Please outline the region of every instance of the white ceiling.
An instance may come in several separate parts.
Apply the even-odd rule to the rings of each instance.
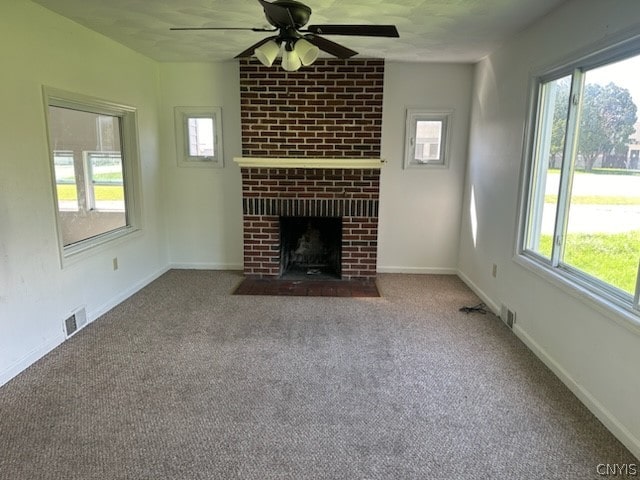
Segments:
[[[382,57],[389,60],[419,62],[474,62],[491,52],[512,35],[546,14],[566,0],[303,0],[313,10],[309,24],[347,23],[358,24],[395,24],[399,30],[400,38],[381,38],[342,36],[327,36],[327,38],[358,51],[361,57]],[[269,34],[247,31],[170,31],[169,27],[270,27],[266,21],[260,4],[254,0],[33,0],[37,3],[158,61],[219,61],[228,60]]]

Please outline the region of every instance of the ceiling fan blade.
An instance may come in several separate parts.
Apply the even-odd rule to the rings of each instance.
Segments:
[[[274,40],[278,38],[277,36],[270,36],[272,37],[268,37],[261,40],[244,51],[235,56],[234,58],[238,58],[249,57],[253,55],[255,50],[256,49],[271,40]]]
[[[238,30],[260,32],[272,32],[278,30],[276,29],[253,28],[235,27],[171,27],[170,30],[173,31],[178,31],[201,30]]]
[[[289,10],[283,6],[268,2],[264,0],[258,0],[262,6],[264,10],[266,16],[270,23],[280,26],[281,25],[289,25],[295,28],[295,23],[293,19]]]
[[[369,36],[388,37],[399,37],[399,33],[394,25],[312,25],[308,27],[308,31],[318,34],[331,35]]]
[[[316,46],[320,49],[338,58],[342,59],[346,59],[351,57],[357,54],[357,52],[332,41],[326,39],[315,35],[306,35],[304,38],[311,43]]]

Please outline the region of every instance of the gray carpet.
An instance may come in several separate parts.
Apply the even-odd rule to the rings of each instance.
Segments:
[[[171,271],[121,304],[0,389],[0,479],[580,479],[601,478],[595,470],[598,463],[639,463],[495,316],[459,313],[458,308],[480,302],[458,278],[450,276],[379,275],[380,298],[267,297],[230,295],[242,278],[238,272]]]

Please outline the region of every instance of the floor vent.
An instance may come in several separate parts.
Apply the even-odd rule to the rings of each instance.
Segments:
[[[500,317],[505,324],[510,328],[513,328],[513,326],[516,321],[516,313],[508,308],[506,305],[502,305],[501,308],[501,312]]]
[[[71,336],[87,324],[86,312],[85,308],[80,308],[72,313],[64,322],[65,333],[67,338]]]

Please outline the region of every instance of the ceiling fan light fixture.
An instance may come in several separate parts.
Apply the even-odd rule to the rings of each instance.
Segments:
[[[287,71],[297,71],[302,65],[301,59],[294,49],[289,50],[288,48],[292,48],[287,45],[287,48],[283,48],[282,55],[282,60],[281,64],[283,69]]]
[[[294,46],[294,51],[298,56],[300,60],[302,65],[307,66],[311,65],[318,57],[320,51],[318,47],[312,44],[308,41],[302,38],[297,40]]]
[[[254,50],[254,55],[263,65],[268,67],[272,65],[278,54],[280,49],[280,47],[274,40],[270,40],[264,44]]]
[[[241,58],[255,56],[265,67],[271,67],[278,55],[278,51],[282,47],[282,68],[288,71],[296,71],[302,66],[308,66],[315,62],[319,55],[320,50],[340,59],[347,59],[359,53],[340,44],[325,38],[321,35],[334,35],[388,37],[398,38],[399,34],[396,27],[392,25],[329,24],[325,25],[310,25],[305,29],[301,29],[308,23],[312,10],[299,0],[257,0],[261,6],[267,21],[273,28],[227,27],[173,27],[169,30],[248,30],[256,32],[279,32],[274,36],[264,38],[240,53],[233,58]]]

